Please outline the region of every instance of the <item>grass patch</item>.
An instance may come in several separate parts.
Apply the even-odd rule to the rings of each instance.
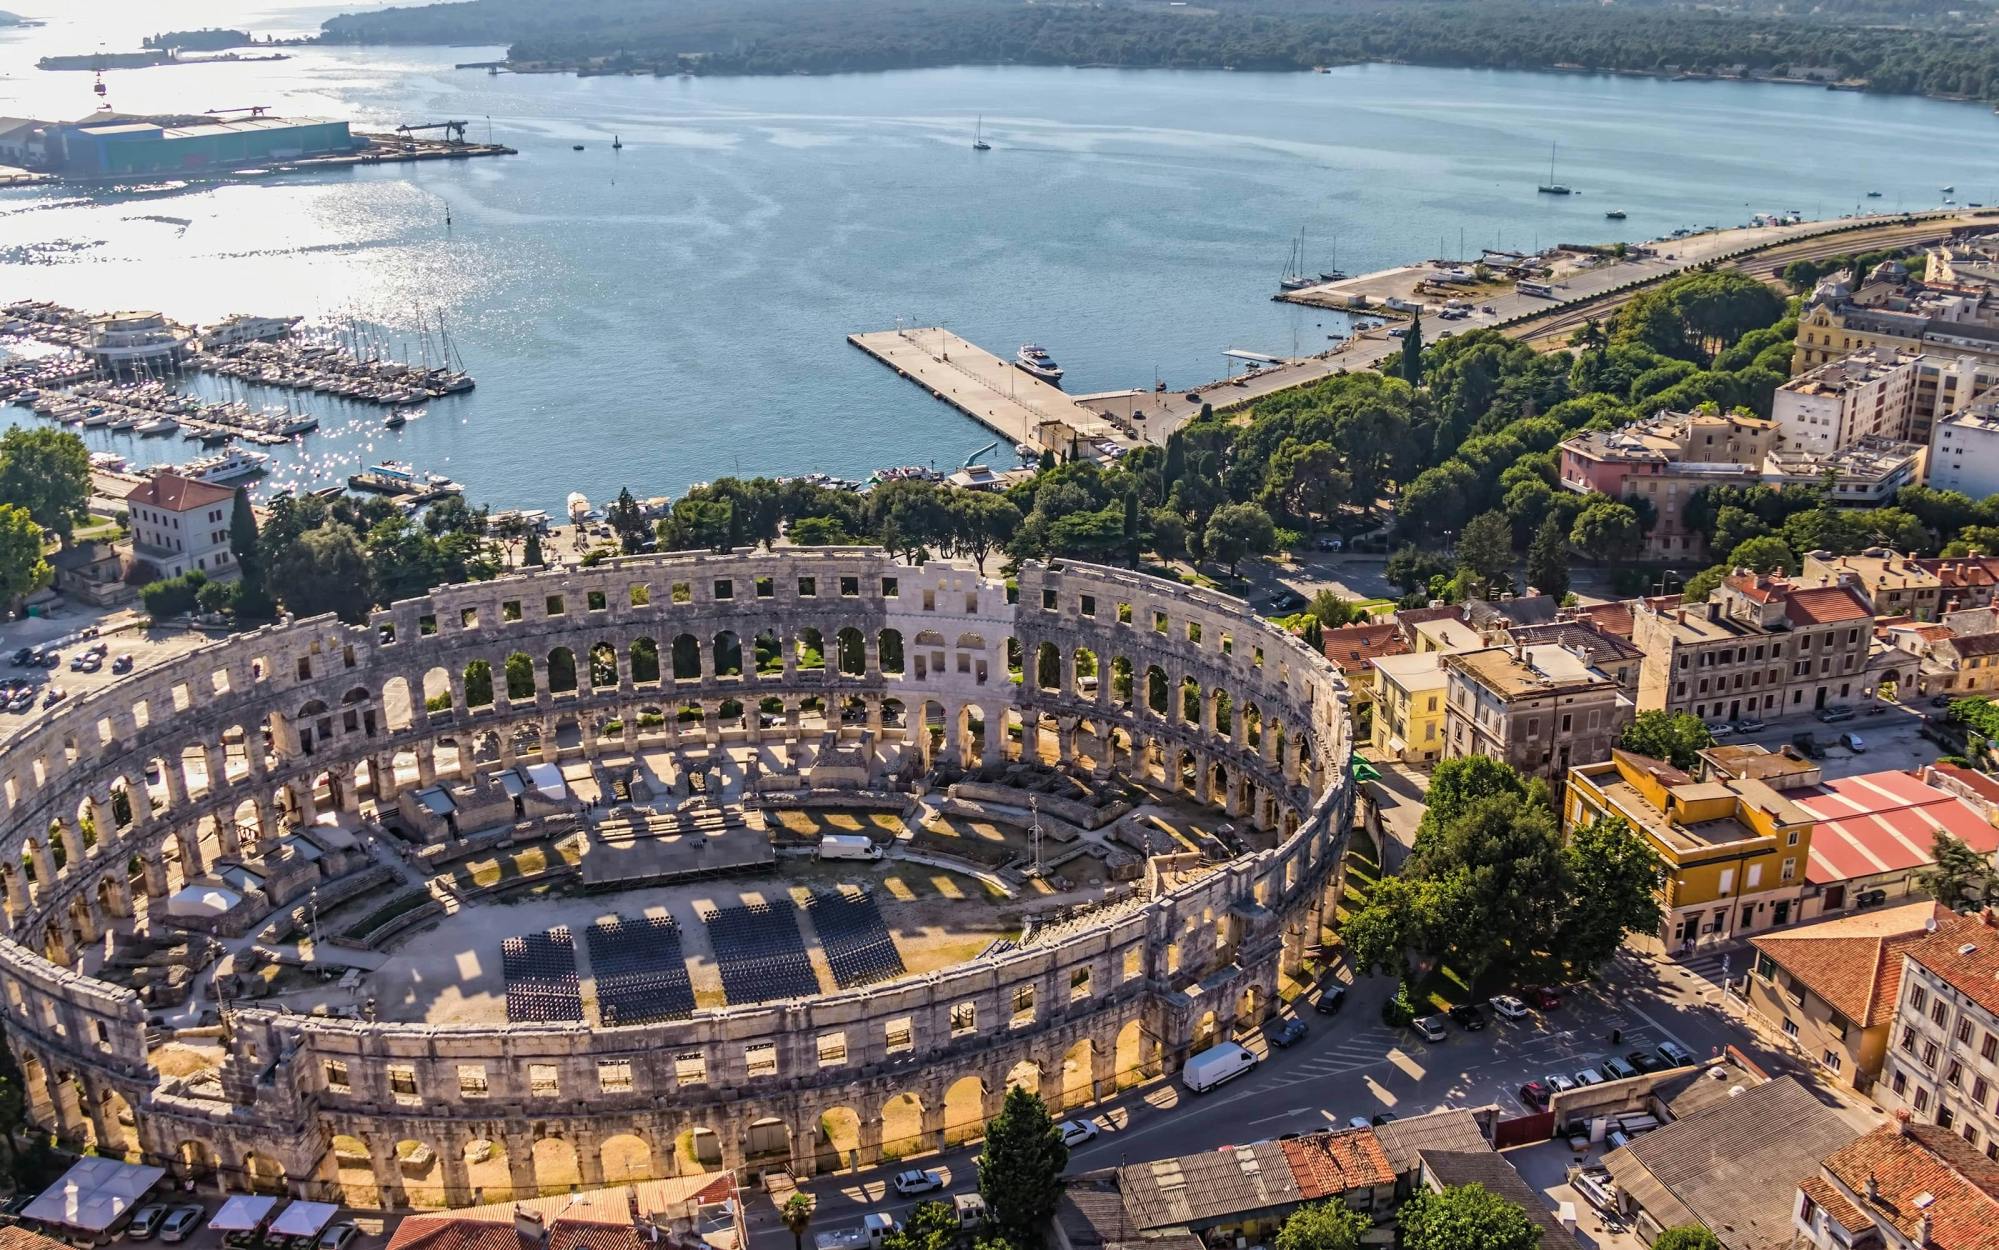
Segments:
[[[1411,988],[1411,997],[1420,1011],[1433,1012],[1468,1003],[1473,1002],[1473,989],[1458,972],[1448,967],[1440,965],[1418,979]]]

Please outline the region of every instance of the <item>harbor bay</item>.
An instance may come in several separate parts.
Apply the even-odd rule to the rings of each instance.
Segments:
[[[670,494],[725,474],[825,472],[858,480],[881,466],[920,462],[948,472],[995,436],[847,345],[847,336],[903,324],[939,327],[1004,359],[1032,341],[1061,359],[1068,393],[1184,391],[1235,368],[1228,350],[1286,358],[1324,351],[1352,329],[1342,311],[1271,301],[1300,232],[1306,267],[1359,273],[1492,247],[1528,251],[1559,242],[1635,241],[1792,210],[1808,217],[1936,206],[1952,182],[1962,203],[1999,197],[1969,182],[1999,146],[1991,114],[1975,107],[1777,86],[1365,66],[1322,75],[976,69],[784,79],[577,78],[452,70],[476,49],[299,49],[291,60],[107,75],[114,108],[139,113],[238,100],[301,116],[340,117],[370,131],[453,117],[520,154],[482,162],[376,167],[186,185],[0,191],[0,294],[100,310],[144,307],[193,324],[246,312],[363,329],[380,351],[415,360],[440,321],[478,384],[391,431],[379,406],[202,376],[188,385],[200,395],[311,410],[320,428],[272,454],[271,485],[324,486],[380,459],[404,460],[463,483],[474,501],[557,510],[569,492]],[[75,118],[93,104],[79,78],[21,68],[78,36],[54,23],[0,42],[0,112]],[[86,430],[89,443],[142,464],[189,454],[183,443]],[[1568,197],[1537,196],[1555,136]],[[971,149],[978,115],[991,151]]]

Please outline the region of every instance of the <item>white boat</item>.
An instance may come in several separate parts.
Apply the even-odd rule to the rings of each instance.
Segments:
[[[565,508],[571,524],[580,525],[588,518],[592,511],[588,497],[579,491],[573,491],[566,497]]]
[[[991,149],[991,145],[982,138],[982,114],[975,125],[975,135],[973,149],[977,151],[986,151]]]
[[[260,476],[269,470],[271,459],[267,454],[233,448],[227,451],[197,458],[180,467],[177,471],[179,475],[194,480],[215,484]]]
[[[1026,344],[1019,349],[1014,362],[1017,367],[1037,378],[1052,383],[1058,383],[1065,372],[1044,349],[1032,344]]]
[[[1565,196],[1572,194],[1572,190],[1567,186],[1556,182],[1554,177],[1555,169],[1556,145],[1551,142],[1551,151],[1549,177],[1547,182],[1536,187],[1539,193]]]

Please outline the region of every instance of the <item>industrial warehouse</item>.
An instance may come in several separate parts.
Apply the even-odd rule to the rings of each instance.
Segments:
[[[0,119],[0,160],[73,178],[124,177],[138,175],[180,175],[235,168],[258,163],[355,152],[367,145],[350,134],[348,122],[270,117],[251,109],[248,116],[230,117],[212,114],[156,117],[100,112],[74,122],[46,122],[23,119]]]

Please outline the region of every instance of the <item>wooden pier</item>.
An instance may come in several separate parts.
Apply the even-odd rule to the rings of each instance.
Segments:
[[[942,328],[931,327],[851,334],[847,341],[1011,442],[1068,455],[1072,436],[1087,447],[1106,440],[1128,445],[1135,441],[1099,413],[1090,410],[1058,388]]]

